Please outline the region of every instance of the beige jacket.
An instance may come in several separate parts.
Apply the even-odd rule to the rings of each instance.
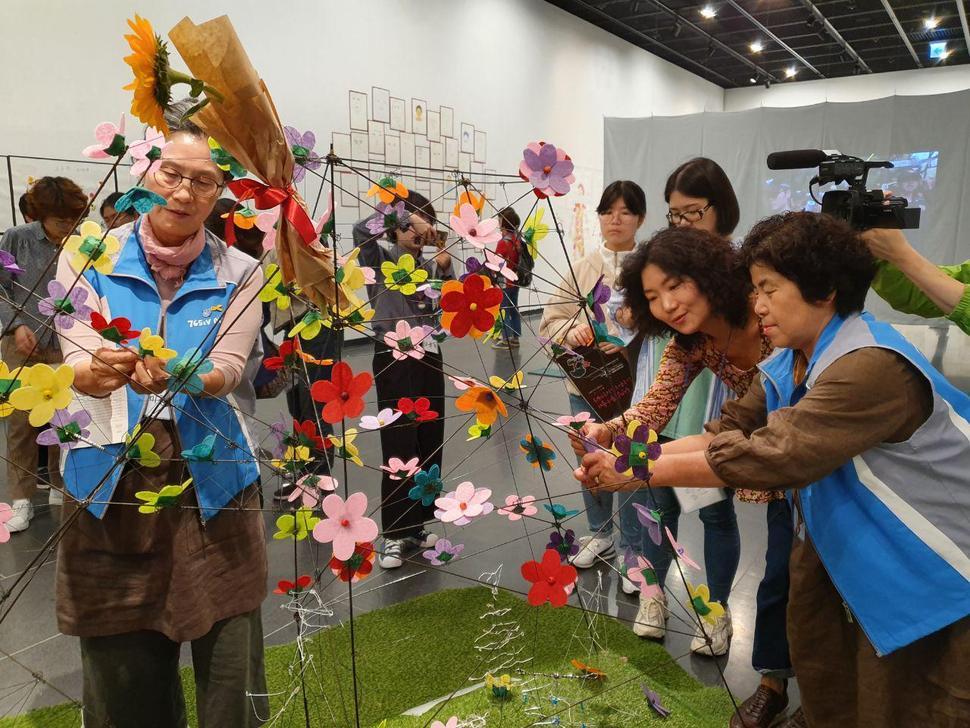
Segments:
[[[567,273],[563,276],[564,280],[558,284],[558,291],[549,298],[545,306],[539,330],[539,335],[553,340],[559,343],[565,343],[565,339],[572,330],[588,324],[587,315],[580,310],[580,302],[592,289],[601,275],[605,276],[603,282],[613,288],[628,251],[618,253],[599,246],[572,266],[572,274]],[[610,334],[615,335],[619,333],[613,320],[607,315],[607,326]],[[567,392],[579,395],[578,389],[567,378],[566,383]]]

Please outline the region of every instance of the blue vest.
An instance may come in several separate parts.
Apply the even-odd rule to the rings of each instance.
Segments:
[[[832,581],[878,654],[888,654],[970,615],[970,398],[951,385],[910,342],[890,326],[865,313],[842,318],[836,315],[822,333],[808,366],[805,382],[796,388],[793,379],[794,352],[783,348],[761,364],[768,412],[795,405],[830,364],[849,352],[865,347],[882,347],[902,355],[927,378],[933,392],[933,412],[905,443],[881,443],[848,461],[827,476],[798,491],[804,526]]]
[[[172,400],[180,448],[189,450],[210,434],[217,435],[211,461],[186,461],[203,520],[213,517],[235,496],[260,476],[241,414],[223,398],[197,397],[179,393]],[[218,334],[221,315],[227,308],[233,292],[244,279],[241,273],[256,264],[208,234],[207,243],[199,257],[189,267],[185,280],[174,296],[165,313],[164,330],[166,345],[181,356],[191,353],[200,358],[207,356]],[[90,269],[83,274],[99,297],[107,301],[112,316],[124,316],[131,321],[132,329],[149,328],[157,334],[162,323],[161,300],[138,238],[137,223],[118,253],[112,272],[106,275]],[[64,470],[64,481],[69,493],[78,500],[92,499],[87,509],[98,518],[103,517],[127,461],[117,457],[126,449],[124,443],[114,443],[103,447],[78,447],[69,451]],[[144,416],[148,398],[125,386],[127,409],[127,427],[129,434]]]

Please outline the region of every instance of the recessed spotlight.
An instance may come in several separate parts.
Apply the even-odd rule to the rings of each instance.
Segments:
[[[793,78],[797,75],[797,70],[794,66],[786,68],[785,73],[787,78]]]
[[[755,84],[757,83],[757,79],[754,77],[750,77],[749,80],[751,84]]]
[[[934,16],[924,19],[924,28],[927,30],[934,30],[938,27],[940,23],[940,19]]]
[[[711,5],[707,5],[702,8],[700,12],[702,16],[706,19],[712,19],[716,16],[717,12],[715,8]]]
[[[942,59],[949,55],[949,52],[946,41],[938,41],[936,42],[930,42],[929,47],[929,59]]]
[[[751,52],[756,53],[760,53],[763,49],[763,45],[761,41],[753,41],[749,46]]]

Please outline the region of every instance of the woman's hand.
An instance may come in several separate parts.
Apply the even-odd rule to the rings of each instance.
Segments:
[[[861,233],[861,237],[872,253],[876,257],[896,264],[914,250],[903,233],[897,229],[884,229],[874,228]]]
[[[37,346],[36,338],[32,330],[24,324],[15,329],[14,334],[14,341],[16,350],[22,355],[26,357],[34,353]]]
[[[632,312],[629,306],[623,305],[618,308],[615,316],[617,323],[627,329],[633,329],[635,324]]]
[[[161,359],[151,356],[147,356],[142,359],[138,359],[135,364],[131,384],[133,390],[140,394],[160,394],[167,389],[167,381],[170,377],[169,373],[165,371],[164,365]]]
[[[595,339],[591,326],[587,324],[583,324],[570,330],[566,337],[565,342],[569,347],[586,346],[592,344]]]
[[[615,468],[615,456],[611,453],[603,451],[583,455],[581,466],[574,470],[574,476],[588,489],[593,491],[602,490],[613,492],[618,491],[636,491],[643,485],[641,481],[632,479],[617,472]]]
[[[75,366],[75,386],[79,391],[95,396],[103,396],[128,384],[139,358],[136,352],[126,349],[106,348],[102,347],[95,351],[89,364]]]
[[[588,452],[582,438],[595,442],[604,448],[608,448],[612,445],[613,437],[612,433],[605,425],[598,423],[588,422],[579,433],[572,431],[569,433],[571,445],[577,456],[581,457]]]
[[[621,352],[623,351],[624,347],[619,346],[610,342],[599,342],[598,347],[604,354],[610,355]]]

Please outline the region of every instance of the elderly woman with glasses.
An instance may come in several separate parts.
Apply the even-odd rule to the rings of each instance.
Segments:
[[[73,367],[77,399],[93,416],[89,437],[69,451],[63,470],[67,491],[57,570],[57,615],[60,632],[81,638],[84,726],[185,726],[186,716],[179,671],[180,642],[191,642],[199,725],[253,726],[267,715],[260,606],[266,594],[267,568],[258,471],[233,392],[245,384],[243,370],[258,353],[254,344],[261,318],[260,304],[254,300],[264,281],[258,263],[203,229],[224,184],[223,174],[211,159],[206,135],[188,122],[174,130],[144,184],[166,202],[114,232],[121,244],[110,268],[87,266],[79,271],[77,256],[62,254],[56,278],[68,289],[79,287],[87,292],[87,303],[108,322],[115,316],[130,319],[132,330],[161,335],[178,356],[165,363],[159,342],[117,345],[85,322],[59,333],[66,363]],[[158,498],[164,486],[177,486],[181,493]]]

